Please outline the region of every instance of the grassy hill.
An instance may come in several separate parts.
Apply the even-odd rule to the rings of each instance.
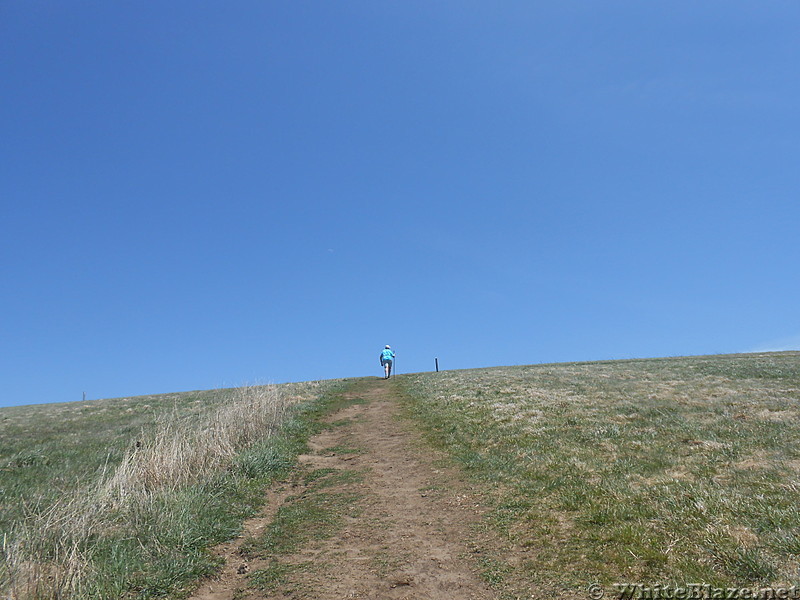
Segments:
[[[186,428],[196,427],[209,419],[219,408],[236,401],[241,392],[239,388],[224,389],[77,402],[0,408],[0,532],[4,532],[23,517],[27,509],[45,506],[95,481],[104,474],[114,470],[137,441],[168,419]],[[281,394],[292,404],[315,399],[336,381],[281,385]]]
[[[690,582],[735,585],[800,584],[800,352],[749,355],[694,357],[499,368],[405,376],[403,383],[412,399],[408,407],[427,429],[431,439],[485,484],[486,501],[492,503],[491,526],[502,533],[508,547],[485,561],[486,577],[518,582],[553,595],[585,594],[588,584],[638,583],[684,585]]]
[[[584,597],[590,582],[608,586],[625,582],[681,586],[694,581],[719,586],[800,585],[800,352],[539,365],[400,375],[392,384],[402,391],[407,415],[476,482],[477,500],[490,508],[482,529],[500,535],[501,547],[488,545],[475,558],[484,578],[510,597]],[[4,536],[0,574],[6,595],[53,597],[53,587],[65,597],[176,597],[196,580],[219,567],[205,549],[236,534],[243,518],[256,510],[269,483],[292,465],[318,420],[353,382],[333,381],[0,409],[0,535]]]
[[[0,504],[0,530],[5,531],[24,516],[25,507],[46,505],[99,477],[104,470],[116,467],[141,433],[154,427],[164,414],[173,413],[185,420],[196,419],[217,407],[232,395],[232,389],[212,392],[196,392],[81,402],[0,408],[0,471],[3,483]]]
[[[0,558],[0,590],[10,598],[158,596],[179,594],[181,589],[219,566],[205,549],[236,534],[242,520],[263,504],[263,491],[272,479],[291,466],[309,432],[309,415],[324,406],[328,393],[342,382],[326,381],[58,404],[0,408],[0,533],[3,543]]]

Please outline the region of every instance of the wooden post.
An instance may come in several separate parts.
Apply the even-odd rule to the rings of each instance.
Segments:
[[[436,372],[440,372],[439,371],[438,356],[437,358],[436,356],[435,360]]]

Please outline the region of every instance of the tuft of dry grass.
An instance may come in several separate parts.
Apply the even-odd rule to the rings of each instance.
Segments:
[[[279,393],[274,385],[240,388],[231,402],[215,410],[206,421],[188,430],[178,414],[166,415],[157,423],[155,434],[136,441],[135,445],[124,457],[112,476],[101,486],[99,497],[115,503],[134,502],[159,490],[173,490],[194,482],[229,465],[238,452],[252,443],[275,434],[285,420],[290,407],[287,397]]]
[[[276,386],[254,386],[237,389],[232,399],[203,417],[188,418],[177,411],[165,414],[151,430],[142,432],[117,465],[95,481],[58,499],[45,507],[28,507],[27,517],[3,537],[0,571],[0,590],[8,600],[33,600],[47,598],[74,598],[100,594],[104,598],[124,593],[128,582],[118,575],[128,573],[136,547],[153,543],[157,549],[144,552],[153,555],[167,551],[165,538],[179,545],[187,543],[185,523],[193,518],[189,513],[193,502],[201,506],[205,499],[199,496],[187,499],[186,490],[202,485],[236,469],[236,457],[245,449],[262,444],[278,432],[299,400],[299,396],[284,394]],[[111,582],[98,583],[97,579],[110,570],[116,573]],[[100,566],[98,558],[109,561],[109,557],[118,564]]]

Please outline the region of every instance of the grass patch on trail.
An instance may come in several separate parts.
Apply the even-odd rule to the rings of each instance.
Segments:
[[[274,591],[283,587],[285,592],[299,590],[299,585],[292,580],[292,573],[320,567],[315,563],[288,563],[286,557],[297,551],[310,542],[328,539],[341,530],[345,516],[356,518],[360,513],[358,502],[361,496],[346,489],[347,484],[360,482],[363,478],[352,470],[334,473],[319,473],[314,475],[313,483],[309,483],[301,495],[288,498],[264,533],[257,539],[248,540],[240,549],[240,554],[247,559],[264,559],[268,561],[268,565],[251,573],[249,577],[249,586],[264,591]]]
[[[309,541],[326,539],[339,530],[344,515],[357,516],[358,509],[354,506],[359,497],[352,492],[330,491],[334,484],[318,485],[325,482],[327,478],[321,478],[317,484],[310,487],[301,495],[287,499],[286,504],[280,508],[275,518],[262,538],[249,545],[246,556],[253,557],[268,557],[292,553]]]
[[[325,540],[339,532],[343,526],[346,518],[356,519],[361,515],[360,501],[364,494],[355,487],[363,481],[365,473],[359,470],[347,469],[322,468],[295,472],[291,485],[303,490],[288,498],[278,510],[270,525],[261,536],[246,541],[239,550],[246,559],[264,559],[268,561],[268,565],[251,573],[249,577],[249,587],[271,592],[281,589],[284,595],[290,595],[294,592],[313,593],[315,590],[302,590],[302,585],[293,579],[292,574],[318,569],[321,565],[315,562],[289,563],[289,557],[310,542]],[[326,424],[322,424],[322,417],[352,405],[367,403],[357,395],[358,384],[349,388],[349,394],[339,393],[332,396],[332,401],[323,406],[324,410],[311,421],[314,427],[313,433],[318,433],[326,427],[331,428],[339,427],[353,423],[348,419],[340,419]],[[361,449],[343,446],[327,449],[326,453],[350,454],[361,453]]]
[[[284,561],[286,557],[310,542],[328,539],[341,530],[345,517],[357,518],[360,513],[359,502],[361,495],[340,487],[343,483],[355,483],[361,479],[349,471],[348,481],[329,482],[325,476],[300,496],[289,498],[286,504],[280,508],[273,521],[260,539],[251,541],[241,551],[243,556],[250,559],[259,558],[269,559],[269,566],[253,572],[250,577],[250,585],[258,589],[272,591],[281,586],[295,586],[290,575],[295,572],[320,567],[317,563],[290,564]]]
[[[310,436],[321,429],[318,420],[341,404],[340,381],[310,383],[56,405],[0,409],[1,535],[5,535],[0,564],[0,591],[13,600],[48,597],[71,598],[127,598],[184,597],[198,579],[216,572],[220,564],[207,548],[237,535],[245,518],[254,514],[264,501],[264,491],[274,480],[290,473]]]
[[[439,447],[449,452],[467,471],[486,485],[490,526],[504,537],[509,548],[483,558],[484,577],[500,589],[529,597],[583,597],[589,583],[611,584],[629,582],[683,586],[692,581],[727,587],[800,584],[800,353],[763,354],[640,360],[502,368],[408,375],[398,379],[409,398],[409,408]]]

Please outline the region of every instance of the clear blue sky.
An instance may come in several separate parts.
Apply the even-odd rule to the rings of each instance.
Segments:
[[[800,180],[800,2],[789,1],[386,1],[202,1],[143,2],[7,0],[0,2],[0,316],[0,406],[114,397],[239,385],[381,374],[378,353],[387,342],[397,349],[399,372],[432,370],[435,356],[446,369],[551,362],[799,348]]]

